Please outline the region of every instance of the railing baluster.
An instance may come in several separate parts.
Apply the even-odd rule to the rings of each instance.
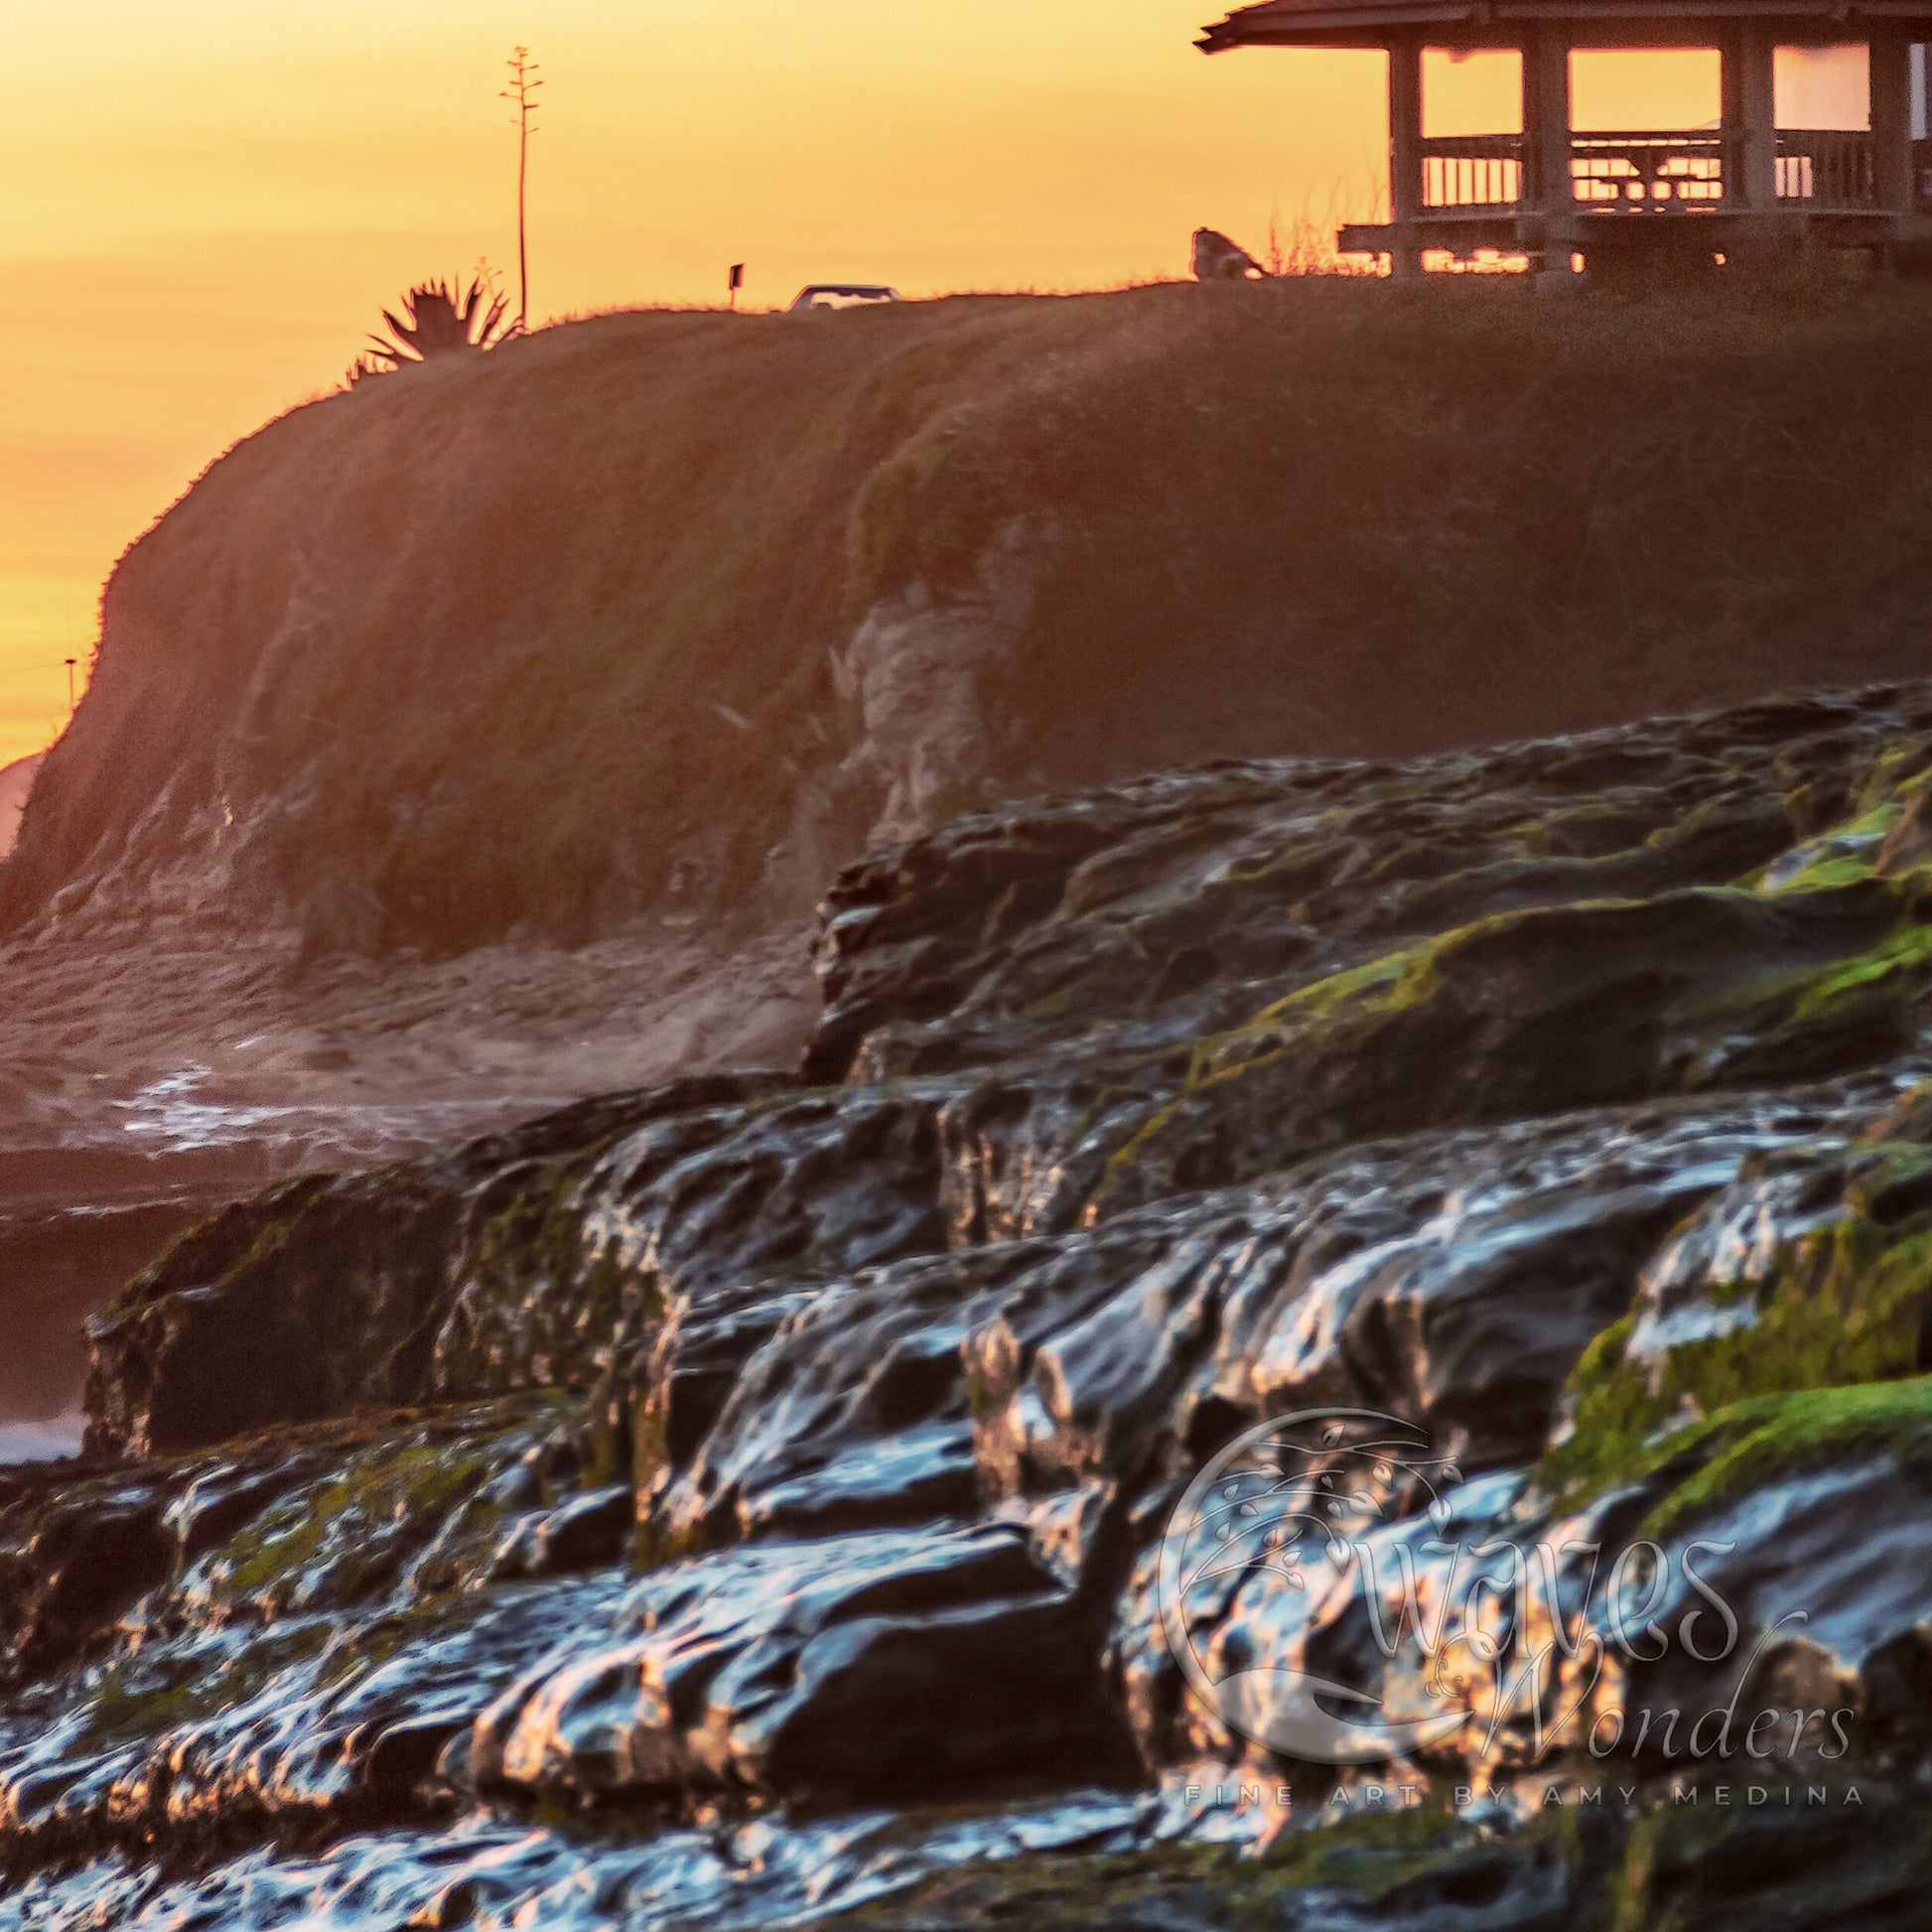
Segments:
[[[1431,208],[1457,210],[1509,207],[1520,204],[1525,136],[1517,135],[1425,138],[1422,144],[1424,205]]]
[[[1870,134],[1856,130],[1780,130],[1778,134],[1777,189],[1779,203],[1823,208],[1863,208],[1876,206],[1875,165]]]

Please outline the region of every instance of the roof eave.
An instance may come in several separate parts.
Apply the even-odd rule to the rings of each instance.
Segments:
[[[1283,7],[1267,4],[1243,9],[1204,29],[1195,46],[1208,55],[1254,46],[1358,47],[1379,45],[1378,36],[1398,27],[1488,23],[1498,20],[1568,19],[1578,21],[1766,18],[1826,22],[1841,28],[1861,20],[1919,20],[1932,24],[1932,0],[1864,0],[1856,6],[1830,0],[1409,0],[1357,2],[1353,4]]]

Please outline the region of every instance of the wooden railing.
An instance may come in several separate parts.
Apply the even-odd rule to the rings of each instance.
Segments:
[[[1740,182],[1742,136],[1727,130],[1577,133],[1571,137],[1569,168],[1573,201],[1600,213],[1661,214],[1691,212],[1732,203]],[[1520,207],[1536,187],[1538,158],[1530,136],[1518,134],[1425,138],[1420,145],[1420,206],[1430,212],[1477,213]],[[1779,206],[1826,211],[1877,207],[1874,146],[1868,132],[1832,130],[1779,130],[1776,136],[1776,193]],[[1921,141],[1915,148],[1915,192],[1918,206],[1932,211],[1932,141]]]
[[[1735,173],[1736,136],[1725,131],[1647,132],[1594,132],[1572,135],[1573,198],[1583,205],[1637,213],[1692,211],[1722,202]]]
[[[1779,205],[1821,209],[1857,209],[1876,207],[1877,193],[1873,145],[1869,133],[1844,130],[1779,130],[1777,134],[1776,189]]]
[[[1477,210],[1514,207],[1523,201],[1528,139],[1521,133],[1481,136],[1425,138],[1421,145],[1421,205],[1428,209]]]
[[[1737,138],[1725,132],[1581,133],[1572,137],[1570,167],[1574,201],[1602,209],[1649,213],[1689,210],[1724,201]],[[1521,207],[1535,176],[1533,142],[1520,134],[1425,138],[1420,148],[1421,206],[1431,211],[1477,212]]]

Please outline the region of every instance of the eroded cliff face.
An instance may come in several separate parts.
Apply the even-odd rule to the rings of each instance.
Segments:
[[[792,1920],[851,1907],[891,1924],[1731,1925],[1918,1925],[1932,1846],[1922,1775],[1932,1749],[1932,686],[1913,684],[1409,761],[1231,762],[964,819],[852,867],[827,898],[819,960],[826,1009],[801,1065],[610,1096],[428,1159],[288,1183],[181,1238],[94,1323],[88,1460],[7,1475],[0,1510],[0,1852],[12,1876],[0,1923],[275,1925],[583,1925]],[[1318,1419],[1296,1469],[1318,1525],[1189,1569],[1189,1526],[1277,1532],[1289,1431]],[[1455,1641],[1402,1643],[1405,1615]]]
[[[1159,287],[1069,299],[968,298],[818,317],[639,313],[599,317],[315,400],[236,445],[127,552],[103,594],[100,647],[77,717],[48,757],[0,884],[0,932],[134,942],[183,919],[212,939],[289,929],[305,955],[452,954],[526,937],[577,945],[654,916],[716,935],[801,915],[868,845],[923,831],[971,807],[1221,756],[1397,755],[1597,725],[1798,685],[1915,674],[1923,661],[1932,352],[1922,290],[1682,294],[1558,314],[1498,280],[1405,291],[1327,277],[1244,288]]]

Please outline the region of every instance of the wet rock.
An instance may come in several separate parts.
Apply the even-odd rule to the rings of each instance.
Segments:
[[[1921,1619],[1872,1648],[1865,1657],[1860,1673],[1866,1701],[1865,1716],[1874,1726],[1910,1747],[1923,1750],[1923,1740],[1932,1733],[1932,1624]]]
[[[634,1587],[610,1636],[553,1653],[478,1720],[466,1770],[479,1784],[570,1789],[590,1796],[723,1782],[783,1793],[901,1794],[940,1789],[975,1775],[1068,1771],[1081,1754],[1100,1753],[1111,1769],[1124,1763],[1124,1743],[1099,1684],[1097,1631],[1013,1528],[989,1527],[760,1545],[732,1557],[703,1558]]]
[[[89,1447],[146,1453],[196,1446],[274,1421],[300,1421],[443,1397],[594,1379],[614,1354],[648,1347],[670,1300],[683,1291],[834,1266],[858,1266],[942,1243],[934,1102],[914,1096],[791,1096],[782,1078],[698,1081],[582,1107],[456,1151],[369,1174],[302,1180],[228,1213],[172,1247],[94,1325]]]
[[[629,1483],[611,1485],[575,1498],[541,1519],[533,1533],[533,1568],[536,1574],[559,1574],[617,1563],[626,1554],[634,1521],[634,1495]]]
[[[1477,1781],[1503,1781],[1530,1766],[1576,1764],[1581,1776],[1710,1778],[1812,1779],[1896,1746],[1902,1715],[1914,1705],[1924,1588],[1910,1552],[1924,1540],[1932,1507],[1932,1397],[1919,1381],[1743,1403],[1654,1449],[1647,1468],[1572,1515],[1518,1473],[1448,1488],[1428,1511],[1403,1506],[1400,1489],[1360,1497],[1294,1565],[1248,1561],[1184,1597],[1195,1648],[1228,1694],[1188,1720],[1194,1747],[1235,1756],[1257,1741],[1291,1756],[1313,1744],[1381,1762],[1416,1749],[1460,1760]],[[1300,1684],[1358,1694],[1344,1730],[1313,1722]],[[1157,1680],[1137,1686],[1147,1747],[1173,1749]],[[1145,1650],[1159,1621],[1144,1601],[1116,1642]],[[1243,1673],[1265,1658],[1269,1668],[1243,1690]]]
[[[811,1077],[837,1077],[852,1068],[869,1036],[894,1029],[904,1038],[893,1061],[903,1070],[987,1063],[1105,1022],[1137,1040],[1197,1036],[1265,1004],[1256,989],[1292,990],[1354,964],[1392,942],[1534,906],[1648,896],[1739,878],[1795,842],[1784,798],[1806,784],[1847,794],[1905,719],[1879,702],[1825,698],[1752,713],[1379,766],[1307,760],[1224,764],[1014,812],[969,818],[849,870],[829,896],[819,971],[827,1009],[806,1059]]]
[[[1721,1758],[1742,1764],[1834,1761],[1873,1747],[1863,1673],[1874,1670],[1892,1723],[1908,1698],[1915,1633],[1924,1605],[1912,1556],[1932,1524],[1932,1387],[1917,1381],[1855,1390],[1819,1392],[1738,1405],[1695,1432],[1645,1480],[1648,1506],[1639,1528],[1662,1549],[1665,1587],[1651,1592],[1658,1622],[1681,1630],[1682,1618],[1702,1612],[1702,1631],[1654,1659],[1635,1658],[1627,1667],[1625,1701],[1629,1714],[1728,1712],[1732,1725],[1707,1723]],[[1824,1668],[1812,1677],[1837,1684],[1839,1695],[1821,1708],[1779,1704],[1762,1681],[1791,1641],[1802,1642]]]
[[[490,1587],[493,1553],[526,1493],[511,1478],[531,1465],[569,1466],[556,1404],[527,1399],[349,1430],[340,1426],[257,1440],[245,1449],[128,1472],[154,1498],[215,1494],[231,1521],[220,1537],[203,1514],[176,1509],[156,1518],[174,1534],[143,1595],[80,1646],[92,1672],[57,1697],[42,1688],[64,1658],[17,1649],[14,1701],[0,1717],[0,1833],[8,1858],[61,1856],[73,1847],[205,1834],[259,1824],[441,1810],[448,1800],[430,1775],[440,1750],[555,1641],[558,1614],[592,1622],[622,1596],[621,1581],[607,1576]],[[18,1538],[13,1564],[31,1570],[64,1499],[21,1498],[0,1520],[0,1531]]]
[[[1629,1315],[1604,1329],[1581,1362],[1565,1400],[1565,1435],[1545,1463],[1545,1479],[1561,1491],[1599,1487],[1639,1464],[1653,1440],[1741,1400],[1912,1375],[1932,1366],[1932,1270],[1926,1265],[1932,1213],[1923,1200],[1929,1171],[1921,1148],[1889,1143],[1873,1149],[1821,1133],[1804,1142],[1758,1152],[1646,1265]]]
[[[748,1075],[603,1099],[422,1161],[288,1184],[181,1239],[97,1324],[88,1462],[0,1475],[0,1863],[47,1923],[186,1912],[177,1863],[223,1932],[304,1910],[341,1924],[716,1918],[829,1910],[963,1863],[906,1923],[1568,1926],[1623,1904],[1780,1924],[1729,1823],[1698,1851],[1655,1808],[1683,1760],[1662,1737],[1736,1700],[1811,1717],[1785,1756],[1792,1779],[1879,1778],[1894,1837],[1863,1866],[1819,1824],[1815,1909],[1889,1923],[1918,1868],[1926,1706],[1932,1140],[1932,874],[1913,840],[1932,691],[1895,688],[1402,763],[1232,763],[964,820],[856,867],[831,896],[820,962],[828,1005],[803,1075]],[[1307,1829],[1314,1678],[1348,1703],[1349,1790],[1403,1776],[1477,1795],[1460,1818],[1388,1819],[1388,1844]],[[1172,1578],[1206,1491],[1227,1469],[1319,1526]],[[1123,1884],[1087,1864],[1066,1884],[1023,1855],[1086,1829],[1138,1863]],[[1610,1774],[1591,1749],[1608,1732],[1632,1796],[1559,1831],[1544,1810]],[[1222,1818],[1175,1794],[1222,1775],[1272,1793],[1255,1817]],[[1239,1883],[1202,1849],[1217,1833],[1274,1842]],[[1287,1430],[1321,1438],[1288,1478]]]
[[[270,1860],[249,1856],[184,1874],[112,1856],[19,1876],[0,1903],[0,1923],[77,1928],[111,1913],[116,1924],[160,1930],[196,1917],[244,1932],[265,1932],[301,1913],[341,1927],[366,1920],[440,1927],[512,1924],[520,1914],[568,1932],[653,1919],[741,1928],[807,1913],[840,1913],[940,1869],[1025,1847],[1035,1853],[1132,1845],[1145,1804],[1116,1794],[1087,1793],[1040,1802],[926,1813],[915,1836],[891,1812],[799,1819],[783,1830],[761,1820],[665,1825],[637,1839],[513,1816],[386,1826]]]
[[[663,1519],[672,1537],[690,1539],[727,1517],[731,1534],[803,1533],[972,1514],[978,1497],[967,1388],[959,1351],[975,1311],[1026,1264],[1032,1250],[1014,1246],[898,1266],[829,1286],[798,1305],[743,1364],[724,1412],[664,1506]]]
[[[935,1078],[802,1094],[777,1077],[690,1084],[599,1103],[381,1176],[300,1183],[178,1245],[99,1324],[91,1412],[95,1448],[181,1447],[267,1422],[519,1386],[594,1382],[620,1357],[633,1376],[673,1303],[759,1281],[815,1280],[920,1253],[1061,1229],[1165,1194],[1238,1181],[1362,1137],[1879,1063],[1911,1042],[1919,979],[1908,947],[1878,971],[1909,921],[1915,875],[1798,878],[1771,889],[1717,888],[1793,844],[1782,801],[1795,783],[1878,786],[1909,709],[1891,692],[1389,766],[1291,763],[1210,768],[961,824],[856,869],[828,901],[827,1022],[807,1070]],[[344,1254],[353,1261],[353,1294],[327,1287]]]
[[[22,1672],[32,1673],[83,1646],[168,1576],[176,1552],[162,1522],[162,1499],[151,1487],[128,1485],[65,1499],[44,1514],[13,1568],[25,1587],[9,1607],[15,1632],[10,1661]]]

